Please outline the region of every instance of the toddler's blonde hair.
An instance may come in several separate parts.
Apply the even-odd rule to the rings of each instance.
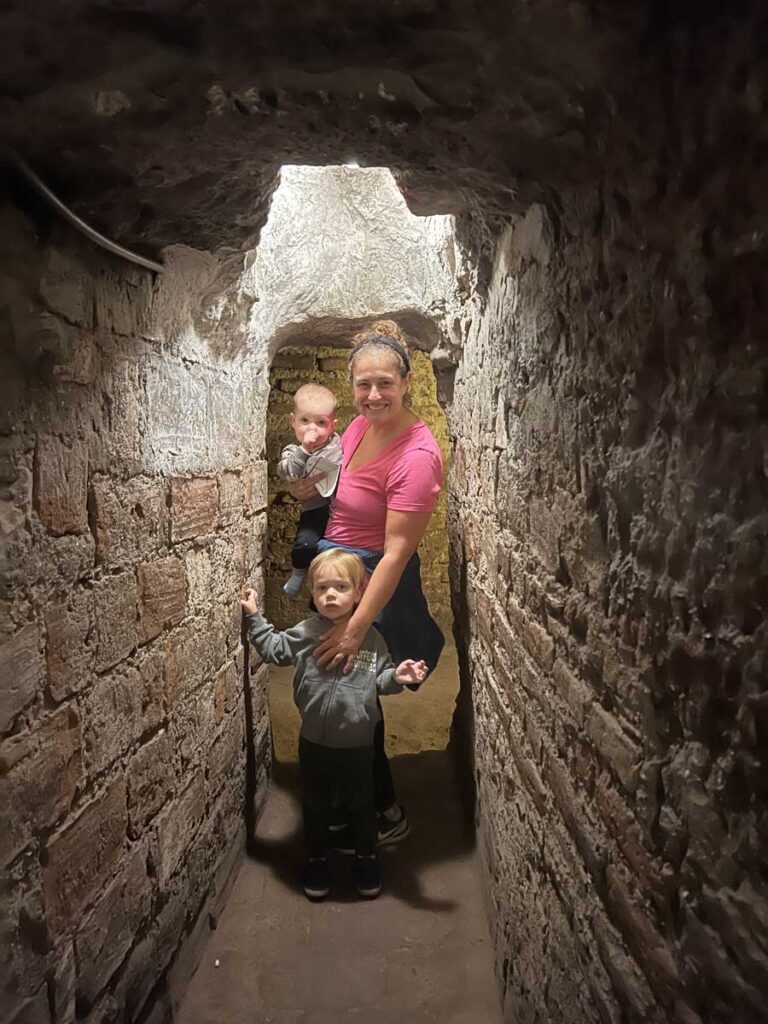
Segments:
[[[360,556],[339,548],[332,548],[322,552],[313,559],[308,570],[308,578],[310,589],[314,586],[314,581],[317,571],[326,566],[334,566],[340,573],[348,579],[356,592],[360,589],[364,581],[366,572],[364,564]]]

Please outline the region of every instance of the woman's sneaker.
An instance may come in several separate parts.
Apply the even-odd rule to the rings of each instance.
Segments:
[[[376,898],[381,891],[381,874],[378,857],[374,854],[356,857],[356,878],[358,893],[363,897],[369,899]]]
[[[304,865],[302,873],[302,884],[305,895],[312,900],[322,900],[327,896],[330,890],[330,877],[327,858],[323,857],[308,858]]]
[[[386,846],[395,844],[408,836],[410,828],[405,809],[403,805],[397,804],[401,816],[395,821],[391,821],[382,814],[376,815],[378,824],[376,846]],[[348,825],[340,829],[336,829],[330,840],[333,850],[343,855],[351,855],[355,853],[353,829]]]
[[[392,845],[406,838],[410,831],[410,827],[407,817],[404,805],[398,804],[399,818],[394,821],[390,820],[386,815],[382,814],[378,815],[378,825],[377,846],[383,846]]]

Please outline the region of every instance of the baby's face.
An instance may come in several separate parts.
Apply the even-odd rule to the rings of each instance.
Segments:
[[[291,415],[291,423],[297,440],[307,451],[312,451],[322,446],[331,436],[335,427],[335,415],[332,407],[329,403],[314,399],[302,399],[296,403],[295,410]]]

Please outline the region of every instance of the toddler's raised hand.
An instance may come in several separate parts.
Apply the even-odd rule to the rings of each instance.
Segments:
[[[423,683],[428,673],[428,666],[423,660],[419,661],[415,661],[408,659],[398,665],[395,672],[395,681],[401,685],[419,685]]]
[[[244,588],[241,594],[241,609],[247,614],[253,614],[258,611],[258,607],[256,599],[256,591],[250,588]]]

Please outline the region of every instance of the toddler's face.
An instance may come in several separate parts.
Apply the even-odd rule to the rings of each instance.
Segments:
[[[331,405],[325,402],[311,399],[302,399],[296,403],[295,411],[291,415],[291,423],[297,440],[307,451],[312,451],[321,446],[329,439],[335,428],[335,415]]]
[[[351,614],[359,598],[359,591],[354,588],[351,580],[332,565],[320,567],[315,574],[312,589],[312,598],[315,606],[320,614],[334,622]]]

